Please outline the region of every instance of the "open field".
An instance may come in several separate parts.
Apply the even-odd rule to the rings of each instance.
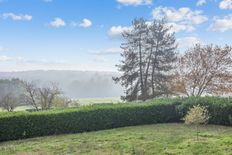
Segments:
[[[207,155],[217,154],[232,155],[232,128],[230,127],[209,125],[200,127],[199,141],[197,141],[195,128],[181,124],[158,124],[156,125],[149,125],[132,127],[120,128],[116,129],[93,132],[78,134],[73,134],[54,136],[43,137],[17,141],[13,141],[0,143],[0,154],[4,155],[13,154],[21,155],[40,154],[94,154],[108,155],[115,154],[165,154],[174,154],[178,155],[181,154],[185,155],[198,154],[209,154]]]
[[[105,98],[87,98],[79,99],[78,102],[80,105],[86,105],[97,104],[101,104],[114,103],[118,103],[123,101],[119,98],[121,97],[107,97]]]
[[[14,109],[14,111],[24,111],[28,109],[33,109],[33,107],[29,105],[25,105],[23,106],[19,106]],[[5,110],[4,110],[1,108],[0,107],[0,112],[7,111]]]

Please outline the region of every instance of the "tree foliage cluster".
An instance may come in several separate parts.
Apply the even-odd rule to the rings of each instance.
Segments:
[[[195,46],[187,50],[183,56],[179,59],[177,67],[176,76],[176,92],[181,94],[185,94],[188,96],[199,96],[207,94],[216,95],[229,95],[232,91],[232,47],[225,45],[227,46],[222,47],[214,45],[205,45],[196,44]]]
[[[178,45],[176,42],[175,34],[171,32],[173,28],[168,25],[165,19],[149,22],[141,18],[133,20],[131,29],[123,32],[122,34],[124,41],[120,47],[124,50],[121,54],[122,59],[119,65],[117,65],[118,69],[121,73],[121,76],[113,78],[116,82],[121,84],[125,89],[125,94],[122,98],[129,101],[138,100],[144,100],[157,97],[170,95],[181,96],[188,96],[217,95],[227,95],[231,93],[232,89],[232,47],[226,45],[223,47],[215,45],[205,45],[197,44],[192,46],[194,47],[187,49],[184,53],[178,53],[177,50]]]
[[[125,41],[122,45],[123,52],[121,55],[123,59],[118,66],[120,72],[122,72],[122,76],[114,78],[115,81],[119,83],[126,88],[125,93],[126,95],[122,98],[130,101],[139,99],[142,100],[170,94],[169,90],[169,82],[172,76],[173,65],[176,60],[176,55],[175,51],[177,47],[175,35],[169,31],[171,29],[165,24],[165,20],[156,20],[152,22],[148,22],[142,18],[136,19],[132,22],[132,27],[130,31],[126,31],[122,34]]]

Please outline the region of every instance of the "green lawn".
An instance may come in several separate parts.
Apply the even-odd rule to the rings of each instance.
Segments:
[[[195,128],[180,124],[158,124],[156,125],[149,125],[123,128],[78,134],[63,135],[29,139],[26,140],[14,141],[0,143],[0,154],[3,155],[13,154],[22,155],[35,154],[39,155],[54,154],[90,154],[94,155],[129,154],[167,154],[171,155],[175,154],[177,155],[181,154],[186,155],[197,154],[202,155],[206,154],[210,155],[215,154],[221,154],[232,155],[232,127],[215,126],[211,125],[199,128],[201,132],[198,142],[196,138]]]

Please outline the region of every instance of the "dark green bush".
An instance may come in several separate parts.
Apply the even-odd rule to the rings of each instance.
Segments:
[[[104,105],[98,105],[76,108],[65,109],[34,112],[24,112],[4,113],[0,113],[0,141],[19,139],[41,136],[51,135],[55,134],[74,133],[84,132],[128,126],[137,125],[158,123],[179,122],[191,106],[198,104],[207,106],[210,116],[211,116],[209,121],[211,124],[232,125],[232,98],[227,98],[205,97],[203,98],[186,98],[164,99],[153,100],[143,103],[132,103]]]
[[[175,122],[179,120],[179,116],[175,108],[177,107],[173,104],[163,103],[156,103],[158,104],[139,105],[127,104],[107,105],[103,105],[84,107],[77,109],[55,110],[48,111],[42,112],[22,112],[3,115],[0,115],[0,141],[3,141],[16,139],[20,139],[32,137],[43,136],[56,134],[71,133],[75,133],[98,130],[135,125],[156,123],[171,122]]]
[[[232,122],[230,118],[232,115],[232,98],[214,97],[188,97],[190,98],[186,98],[180,99],[179,103],[181,103],[177,108],[182,118],[185,114],[186,114],[189,109],[190,108],[194,106],[192,105],[199,105],[207,107],[208,110],[210,115],[209,123],[211,124],[226,125],[232,125]]]

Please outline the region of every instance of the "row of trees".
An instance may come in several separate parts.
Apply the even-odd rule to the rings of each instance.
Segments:
[[[62,107],[66,107],[69,105],[68,104],[72,101],[67,98],[62,96],[62,92],[61,91],[56,84],[52,83],[46,86],[40,87],[35,83],[37,82],[32,82],[22,81],[18,79],[14,79],[10,80],[2,80],[1,83],[1,88],[3,88],[1,93],[0,100],[0,107],[8,111],[12,111],[18,106],[22,103],[28,105],[32,106],[36,111],[41,110],[46,110],[51,108],[54,106]]]
[[[221,95],[223,94],[230,93],[232,89],[232,77],[231,73],[232,61],[231,56],[232,52],[232,48],[229,46],[222,47],[214,45],[205,45],[205,46],[198,44],[188,50],[183,54],[176,52],[177,46],[175,35],[171,30],[172,28],[167,23],[165,19],[148,22],[142,18],[133,20],[131,30],[127,31],[124,31],[122,35],[125,41],[120,47],[124,50],[121,54],[123,60],[117,66],[122,75],[119,77],[114,77],[115,82],[121,84],[125,89],[125,94],[122,98],[129,101],[138,100],[143,100],[163,96],[175,95],[198,96],[205,94]]]

